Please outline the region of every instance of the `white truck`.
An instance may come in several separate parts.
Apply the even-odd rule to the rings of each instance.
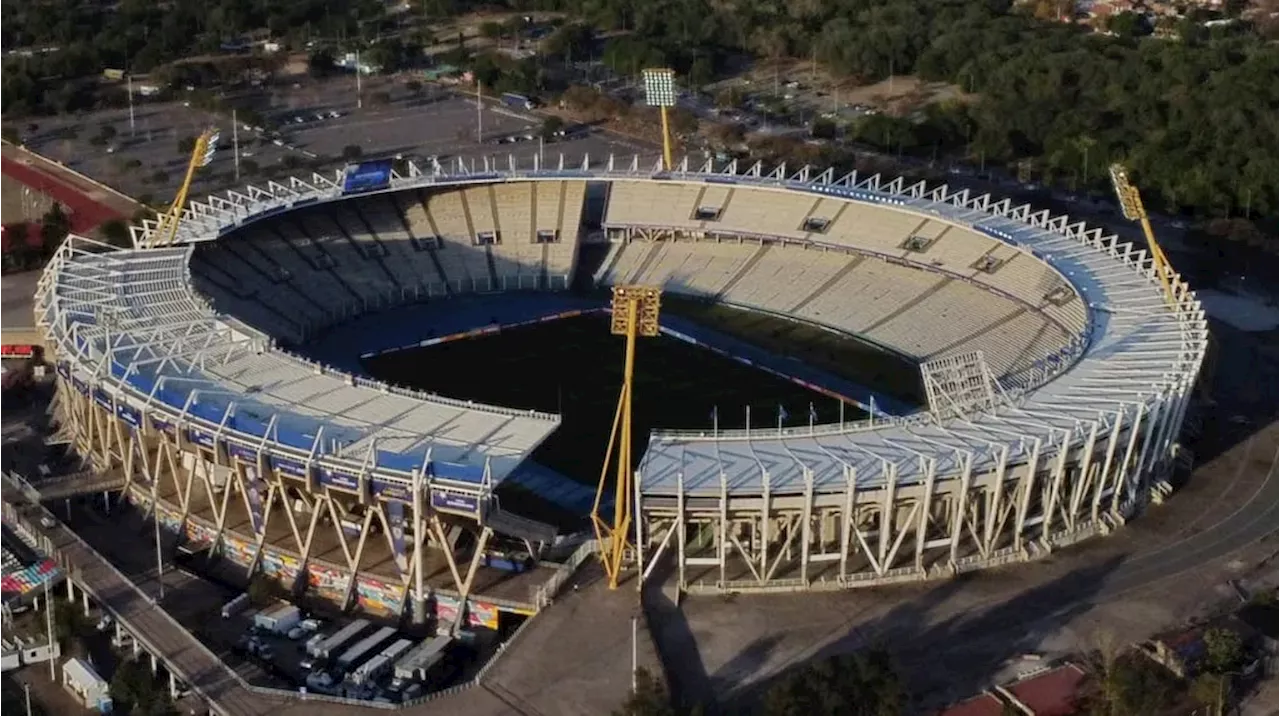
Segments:
[[[296,605],[284,605],[275,609],[257,614],[254,618],[254,625],[260,629],[276,634],[286,634],[301,622],[303,616],[301,611]]]
[[[384,649],[371,659],[352,671],[348,678],[354,685],[363,685],[375,682],[391,671],[398,659],[411,648],[413,642],[408,639],[400,639]]]

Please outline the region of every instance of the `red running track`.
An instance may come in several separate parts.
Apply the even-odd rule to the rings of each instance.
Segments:
[[[88,197],[79,190],[40,170],[7,157],[0,157],[0,171],[4,176],[46,195],[63,205],[68,212],[71,223],[71,231],[77,233],[87,233],[106,221],[123,217],[111,208]]]

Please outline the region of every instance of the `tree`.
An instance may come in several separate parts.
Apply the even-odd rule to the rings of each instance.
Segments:
[[[251,579],[246,590],[251,602],[257,605],[264,605],[270,603],[274,597],[274,590],[270,579],[262,574],[256,574]]]
[[[493,21],[486,21],[480,25],[479,30],[480,35],[487,39],[496,39],[502,36],[504,29],[500,23]]]
[[[326,77],[334,71],[335,65],[335,58],[332,50],[326,47],[315,49],[308,57],[308,71],[314,77]]]
[[[1239,669],[1244,659],[1244,649],[1242,640],[1238,633],[1229,629],[1211,628],[1206,631],[1203,638],[1206,649],[1202,669],[1210,673],[1225,674]]]
[[[99,232],[105,241],[114,246],[125,248],[132,246],[132,238],[128,227],[122,219],[112,219],[102,224],[99,228]]]
[[[344,146],[341,153],[342,159],[349,161],[357,159],[362,156],[363,152],[362,148],[358,145],[352,144]]]
[[[110,683],[110,690],[114,707],[123,713],[147,716],[169,713],[173,708],[166,690],[158,687],[150,669],[138,659],[129,659],[119,663]]]
[[[57,248],[65,239],[69,233],[71,227],[70,220],[63,210],[61,204],[55,202],[41,219],[41,238],[44,255],[52,255]]]
[[[260,166],[255,160],[249,159],[243,159],[241,162],[241,171],[243,175],[252,176],[258,174],[260,170]]]
[[[99,136],[108,141],[117,136],[118,132],[114,126],[110,124],[105,124],[100,126],[98,136]]]
[[[410,80],[405,83],[405,89],[415,96],[422,92],[423,88],[422,82],[415,80]]]
[[[545,139],[549,139],[564,127],[564,121],[559,117],[554,115],[550,115],[543,120],[540,131],[540,135]]]
[[[186,155],[190,155],[194,150],[199,137],[192,135],[188,135],[179,139],[177,145],[177,150],[179,154]]]
[[[886,651],[876,648],[855,654],[828,657],[786,674],[764,695],[764,712],[770,716],[896,716],[904,712],[906,704],[905,691]]]
[[[672,706],[667,692],[662,682],[651,674],[645,669],[641,668],[637,671],[636,678],[637,689],[628,698],[620,709],[613,712],[613,716],[676,716],[676,712]]]

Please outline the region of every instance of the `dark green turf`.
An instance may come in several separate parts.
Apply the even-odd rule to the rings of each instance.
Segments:
[[[373,357],[364,366],[376,378],[452,397],[562,414],[563,424],[532,456],[534,460],[583,483],[596,484],[612,424],[622,380],[623,338],[610,335],[607,315],[589,315],[507,330],[499,333]],[[783,379],[673,338],[658,336],[637,342],[632,447],[638,461],[653,428],[712,430],[712,409],[717,407],[721,429],[743,428],[749,404],[753,428],[777,428],[779,405],[786,407],[788,428],[809,424],[809,405],[817,411],[817,423],[835,423],[841,411],[837,401]],[[793,353],[802,360],[825,355],[827,360],[859,360],[884,372],[900,358],[883,359],[873,349],[855,342],[780,319],[730,309],[698,310],[698,306],[674,306],[672,311],[739,338],[750,338],[761,347],[781,346],[794,337],[805,350]],[[878,384],[856,369],[841,373],[864,384]],[[864,418],[856,406],[845,406],[845,420]],[[911,395],[910,389],[900,389],[894,395]]]

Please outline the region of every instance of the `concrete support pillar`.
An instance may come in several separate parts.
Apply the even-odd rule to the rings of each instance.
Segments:
[[[82,590],[81,592],[83,611],[84,616],[87,617],[90,615],[90,604],[88,594],[86,590]]]
[[[150,658],[151,670],[154,677],[158,672],[158,661],[157,657],[153,654],[149,654]]]
[[[68,578],[65,582],[67,589],[67,597],[68,601],[74,602],[75,599],[74,584],[72,580]]]
[[[170,699],[176,701],[178,698],[178,693],[177,680],[171,671],[168,680],[169,685]]]
[[[136,638],[132,640],[132,653],[135,660],[138,656],[140,651],[140,646]]]
[[[417,625],[426,624],[430,616],[428,610],[428,600],[425,594],[414,591],[412,597],[412,608],[411,615],[413,624]]]

